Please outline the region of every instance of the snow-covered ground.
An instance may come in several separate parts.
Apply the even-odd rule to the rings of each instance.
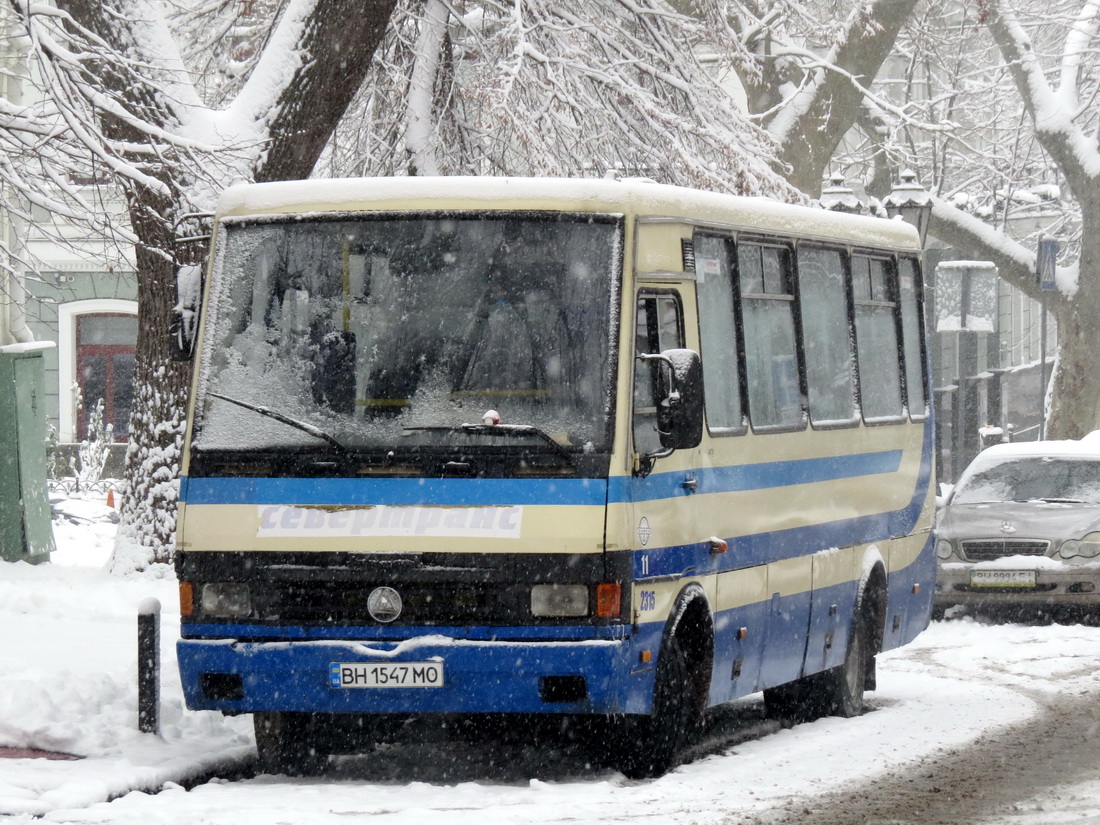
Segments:
[[[59,549],[49,565],[0,563],[0,748],[35,748],[79,755],[72,761],[21,758],[0,760],[0,815],[13,815],[12,825],[42,816],[46,821],[131,823],[192,822],[258,825],[279,822],[346,823],[349,816],[372,816],[372,822],[465,825],[626,821],[713,822],[779,808],[794,799],[826,793],[888,770],[896,771],[1037,712],[1042,695],[1096,690],[1100,682],[1093,665],[1100,657],[1100,629],[1080,626],[991,625],[968,619],[936,623],[911,646],[880,657],[879,690],[870,696],[874,711],[854,720],[825,719],[731,745],[700,757],[659,779],[641,783],[552,754],[540,766],[538,750],[517,752],[523,758],[496,767],[489,748],[426,740],[340,763],[329,776],[309,780],[262,776],[235,782],[215,781],[185,790],[188,779],[248,764],[254,752],[250,720],[185,710],[172,651],[179,621],[175,581],[169,569],[123,579],[102,572],[113,542],[114,527],[102,501],[68,501],[54,527]],[[138,604],[151,595],[162,602],[162,731],[160,736],[137,732],[136,619]],[[1073,820],[1100,815],[1100,786],[1073,796]],[[1038,814],[1013,816],[1013,825],[1059,822],[1038,802]],[[759,697],[739,703],[744,717],[759,716]],[[449,771],[441,763],[460,756],[473,758],[465,767]]]

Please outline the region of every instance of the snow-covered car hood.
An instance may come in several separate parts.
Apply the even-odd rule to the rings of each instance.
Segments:
[[[941,513],[937,531],[940,538],[949,539],[994,537],[1007,539],[1016,538],[1044,538],[1057,542],[1066,539],[1080,539],[1090,532],[1100,530],[1100,505],[1031,501],[1027,502],[998,502],[971,504],[948,504]]]

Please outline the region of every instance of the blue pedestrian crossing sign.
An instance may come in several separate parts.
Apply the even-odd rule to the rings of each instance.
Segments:
[[[1038,243],[1037,266],[1037,279],[1041,290],[1055,290],[1055,281],[1056,261],[1059,247],[1057,239],[1042,238]]]

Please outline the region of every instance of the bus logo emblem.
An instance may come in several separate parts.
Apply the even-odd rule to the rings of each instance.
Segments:
[[[640,543],[643,547],[647,546],[652,533],[652,530],[646,517],[642,517],[637,528],[637,533]]]
[[[402,610],[402,600],[398,592],[390,587],[384,586],[373,589],[368,598],[367,608],[370,615],[377,621],[384,623],[392,622],[399,616]]]

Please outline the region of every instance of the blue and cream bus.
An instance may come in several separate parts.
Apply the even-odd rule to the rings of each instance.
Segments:
[[[196,365],[183,468],[177,562],[183,620],[177,656],[189,708],[254,714],[259,755],[272,770],[307,770],[329,752],[368,747],[391,720],[426,715],[536,715],[591,723],[615,765],[634,777],[667,771],[706,708],[762,691],[770,713],[858,715],[875,677],[875,655],[911,641],[928,624],[933,590],[933,448],[918,235],[905,223],[629,180],[397,178],[235,185],[220,199],[194,354]]]

